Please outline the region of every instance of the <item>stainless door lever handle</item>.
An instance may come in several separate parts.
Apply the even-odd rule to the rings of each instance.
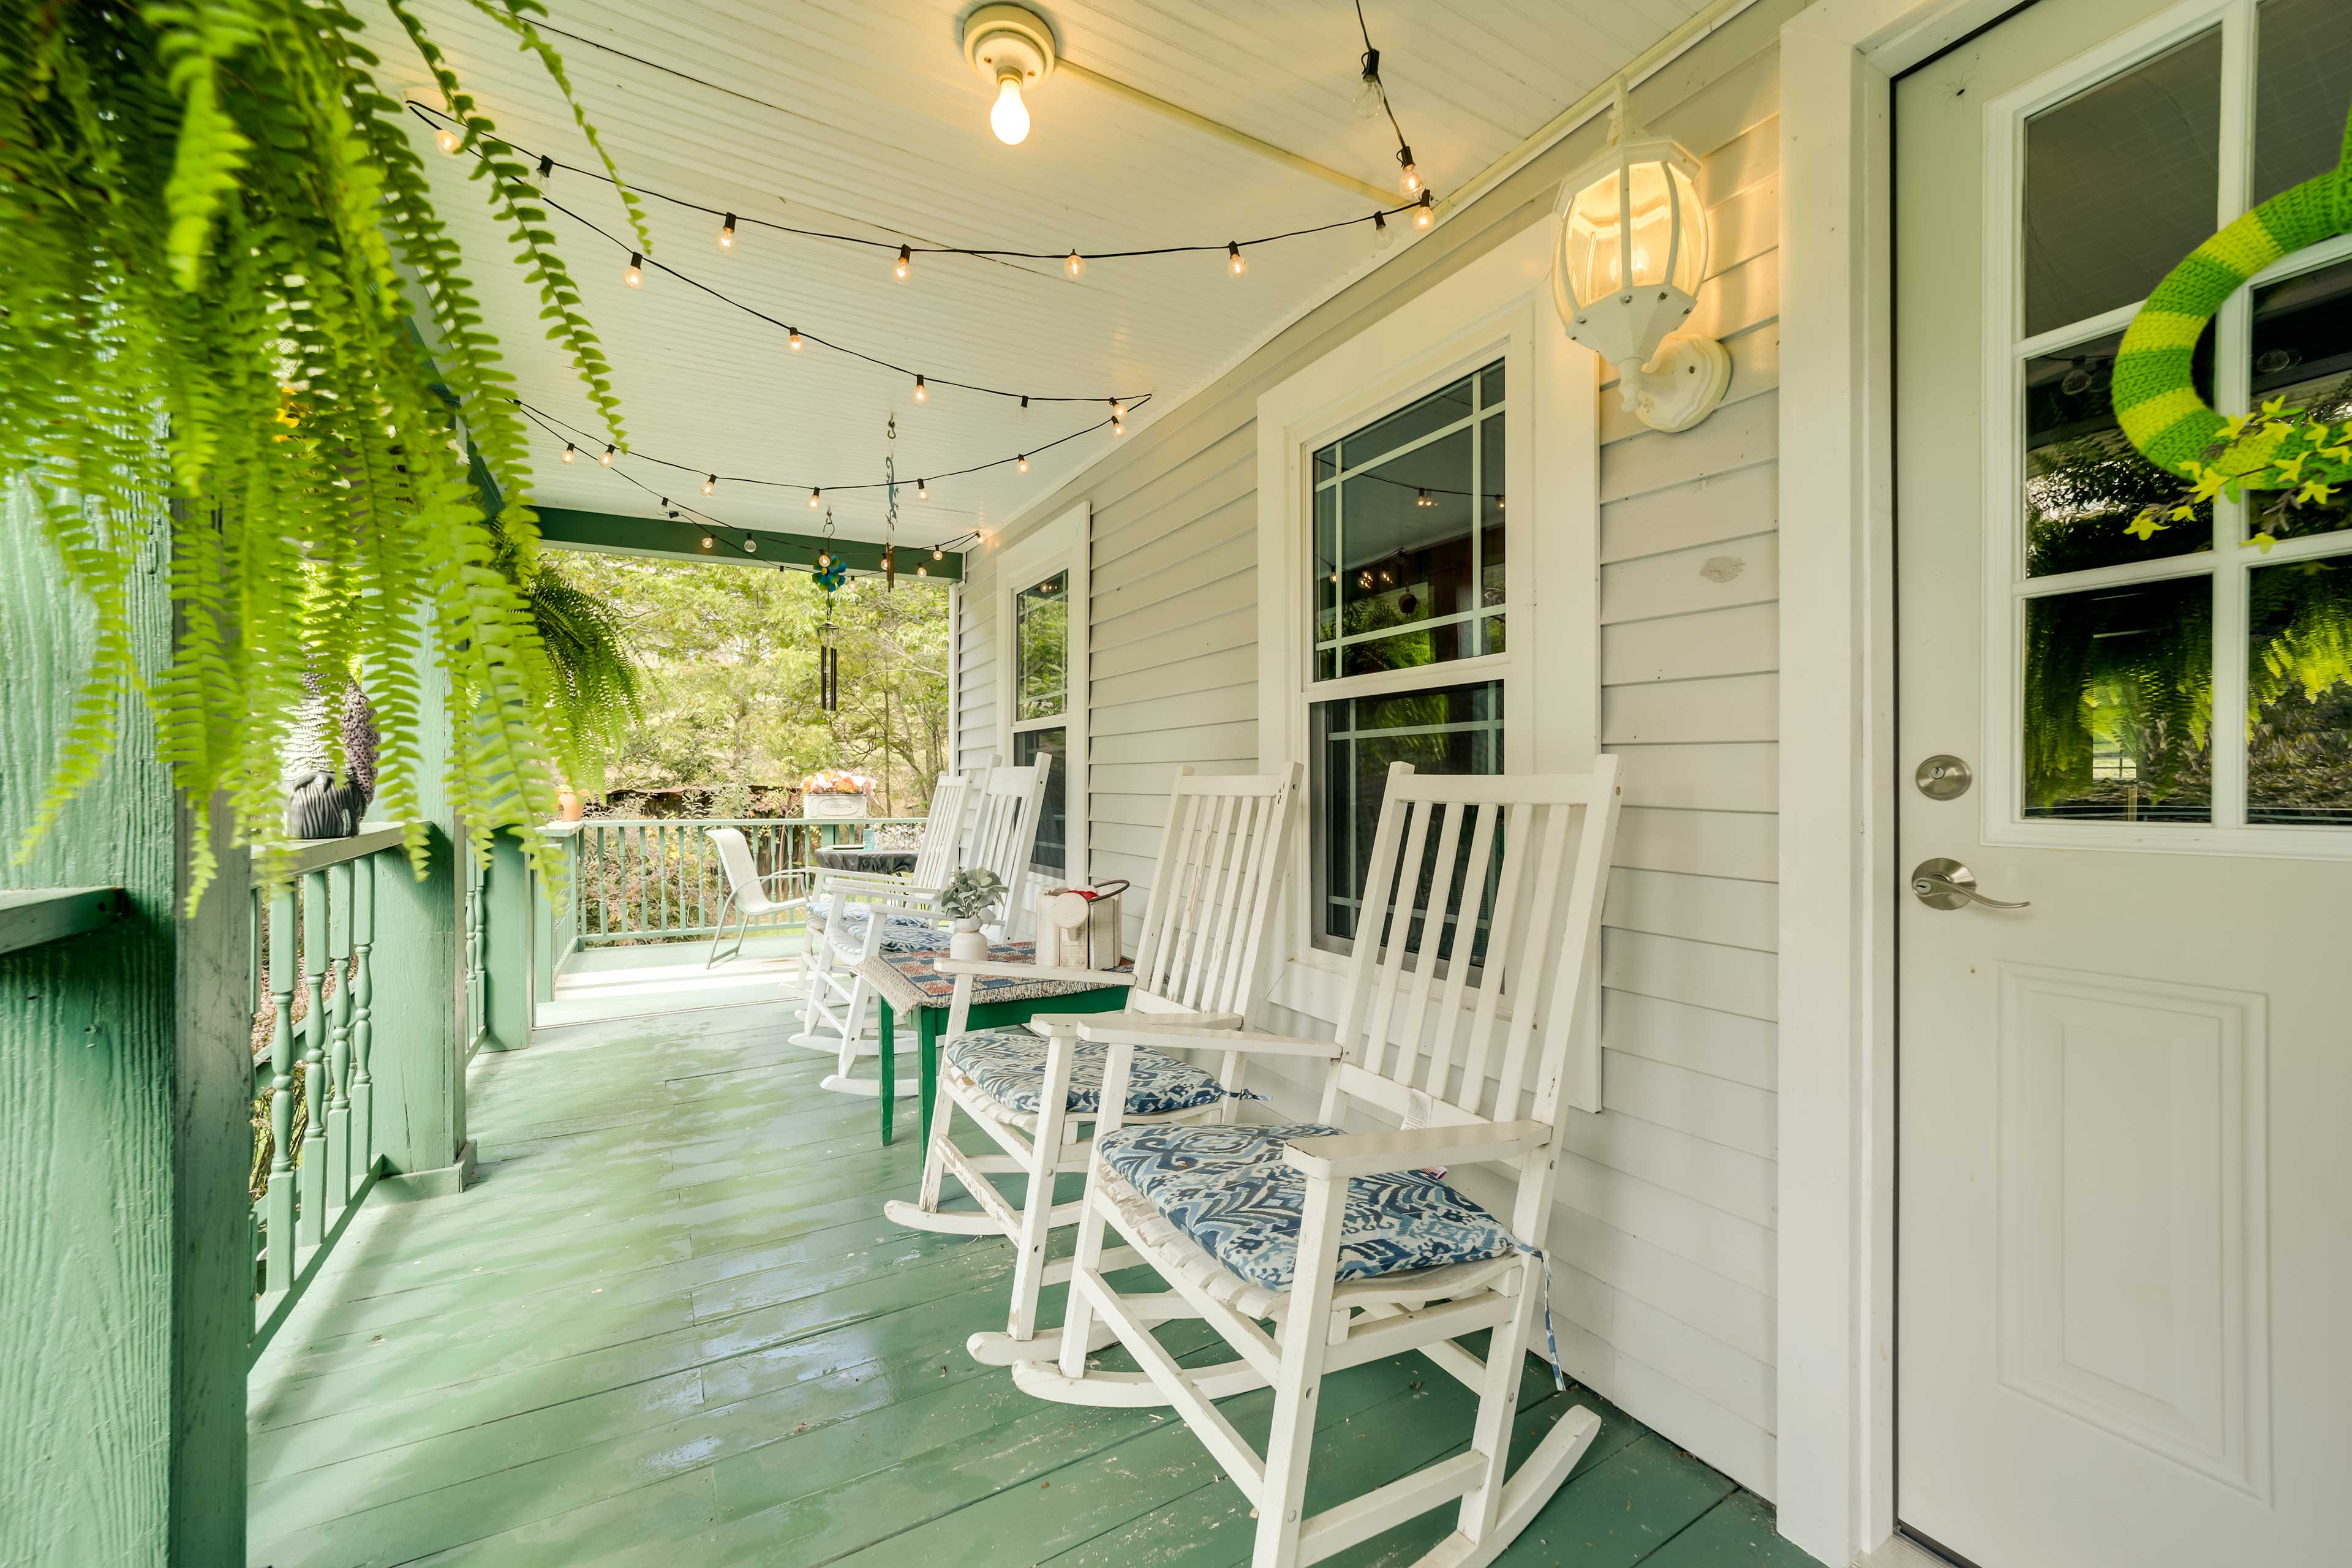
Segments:
[[[2030,908],[2030,901],[2008,901],[1994,900],[1977,890],[1973,873],[1965,865],[1946,858],[1933,858],[1920,862],[1910,876],[1910,890],[1927,906],[1940,910],[1956,910],[1970,903],[1995,910],[2017,910]]]

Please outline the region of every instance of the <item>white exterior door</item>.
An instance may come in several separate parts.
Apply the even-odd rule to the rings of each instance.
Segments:
[[[1983,1568],[2176,1568],[2352,1562],[2340,1504],[2352,1481],[2352,506],[2220,502],[2143,538],[2126,525],[2179,489],[2122,442],[2108,409],[2107,366],[2135,305],[2178,259],[2253,202],[2335,164],[2352,94],[2352,38],[2342,0],[2042,0],[1896,82],[1895,130],[1899,836],[1897,1502],[1906,1527]],[[2226,414],[2276,395],[2352,420],[2352,242],[2290,256],[2222,312],[2199,358],[2207,397]],[[1914,894],[1915,868],[1934,858],[1965,865],[1981,894],[2028,908],[1931,907]],[[1937,756],[1965,763],[1931,784],[1912,773]]]

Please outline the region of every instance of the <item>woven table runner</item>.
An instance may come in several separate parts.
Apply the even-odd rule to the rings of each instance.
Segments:
[[[947,956],[941,952],[894,954],[879,953],[858,963],[856,972],[874,986],[879,997],[899,1014],[919,1008],[946,1009],[951,1005],[955,976],[939,973],[935,966]],[[1055,997],[1104,989],[1106,984],[1055,980],[1045,981],[989,976],[974,978],[972,998],[975,1005]],[[1034,944],[1031,942],[992,944],[986,956],[994,963],[1034,963]],[[1121,963],[1122,971],[1133,967],[1130,961]]]

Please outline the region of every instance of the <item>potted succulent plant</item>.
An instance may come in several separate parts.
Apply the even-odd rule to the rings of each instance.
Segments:
[[[946,885],[939,897],[940,907],[952,921],[948,957],[958,960],[985,959],[989,944],[980,929],[1007,892],[1003,879],[986,868],[968,868],[958,872]]]
[[[871,816],[870,795],[877,781],[847,770],[822,770],[800,780],[803,817],[814,819],[845,820]]]

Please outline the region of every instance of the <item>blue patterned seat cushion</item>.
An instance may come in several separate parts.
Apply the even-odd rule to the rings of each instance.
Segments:
[[[945,951],[950,934],[947,928],[923,917],[899,911],[886,911],[881,952],[901,953]],[[872,912],[871,906],[858,903],[848,905],[824,927],[827,938],[837,952],[853,959],[863,953]]]
[[[1287,1289],[1295,1274],[1305,1187],[1305,1175],[1282,1162],[1283,1146],[1295,1139],[1339,1134],[1343,1129],[1318,1124],[1123,1127],[1097,1138],[1097,1155],[1177,1227],[1234,1275],[1270,1289]],[[1485,1210],[1426,1172],[1407,1172],[1349,1179],[1337,1277],[1342,1282],[1529,1251]]]
[[[1041,1109],[1048,1042],[1024,1030],[966,1032],[949,1041],[945,1060],[988,1096],[1011,1110],[1034,1114]],[[1227,1098],[1227,1090],[1211,1075],[1162,1052],[1139,1047],[1134,1052],[1125,1107],[1129,1115],[1155,1115],[1203,1107]],[[1098,1110],[1108,1045],[1078,1041],[1066,1104],[1067,1110],[1089,1115]]]

